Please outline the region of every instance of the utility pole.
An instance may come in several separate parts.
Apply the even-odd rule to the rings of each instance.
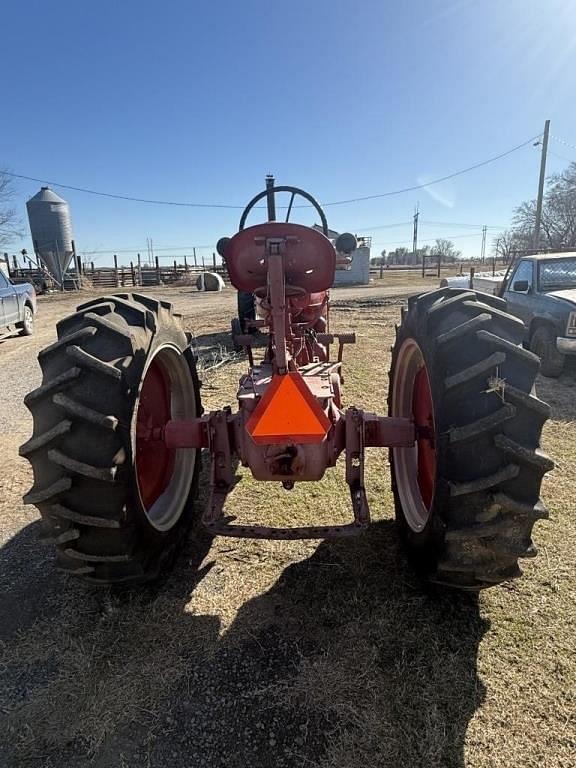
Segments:
[[[481,263],[484,264],[485,260],[486,234],[487,236],[487,227],[485,224],[482,229],[482,235],[481,256]]]
[[[539,240],[543,200],[546,166],[548,145],[550,120],[546,120],[543,134],[542,145],[540,171],[538,193],[534,231],[533,242],[533,248],[537,249],[539,245]]]
[[[413,218],[413,260],[415,265],[417,262],[417,250],[418,228],[418,221],[419,215],[418,204],[417,204]],[[424,258],[423,256],[422,271],[422,275],[424,275]]]

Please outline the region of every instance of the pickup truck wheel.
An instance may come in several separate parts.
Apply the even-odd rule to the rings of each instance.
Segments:
[[[19,324],[20,334],[22,336],[28,336],[33,335],[34,331],[34,316],[31,308],[27,304],[24,308],[24,316],[23,321]]]
[[[539,326],[534,332],[531,338],[530,345],[530,350],[540,358],[541,363],[540,370],[543,375],[550,378],[556,378],[560,376],[564,368],[565,360],[565,356],[558,351],[556,345],[556,334],[552,328],[548,326]]]
[[[411,298],[396,334],[390,375],[389,416],[412,418],[419,432],[415,447],[390,449],[391,472],[397,522],[413,566],[430,582],[464,590],[478,590],[519,576],[518,559],[536,555],[531,536],[535,521],[548,515],[538,496],[543,475],[553,467],[553,463],[540,449],[541,430],[549,414],[549,407],[535,396],[533,386],[538,370],[538,358],[521,346],[524,330],[523,322],[506,313],[503,299],[472,291],[446,288]]]

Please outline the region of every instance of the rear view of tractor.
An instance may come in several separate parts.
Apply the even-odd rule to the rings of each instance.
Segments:
[[[388,448],[398,526],[415,567],[430,581],[464,589],[480,589],[519,575],[518,559],[536,554],[531,537],[534,521],[547,516],[539,497],[541,479],[553,464],[539,449],[541,431],[549,410],[532,392],[539,359],[522,347],[523,323],[508,314],[504,300],[467,290],[443,289],[411,298],[395,335],[386,415],[367,412],[358,405],[346,405],[342,387],[343,352],[356,335],[339,333],[330,325],[329,296],[337,261],[354,249],[354,237],[345,234],[333,246],[323,211],[311,195],[294,187],[274,187],[272,183],[245,208],[237,234],[218,243],[232,282],[250,308],[235,329],[235,342],[246,350],[249,365],[237,391],[237,407],[203,413],[194,355],[171,304],[144,295],[122,294],[91,300],[58,324],[58,340],[39,354],[43,384],[25,398],[34,420],[33,437],[20,449],[34,469],[34,484],[24,501],[37,506],[44,520],[45,540],[55,546],[59,568],[98,584],[131,583],[153,579],[172,559],[194,520],[214,535],[280,539],[355,536],[371,523],[363,470],[367,447]],[[343,455],[352,513],[348,525],[327,525],[312,508],[309,526],[288,528],[232,524],[224,514],[224,504],[235,482],[234,467],[238,460],[260,482],[280,482],[288,491],[297,482],[319,480]],[[323,232],[288,221],[296,197],[301,195],[321,219]],[[202,450],[211,464],[205,509],[198,509],[197,492]],[[276,221],[274,196],[281,191],[291,195],[286,222]],[[268,222],[246,227],[248,215],[261,200],[267,203]],[[268,333],[261,359],[255,360],[252,332]],[[374,366],[379,365],[380,350],[374,349]]]

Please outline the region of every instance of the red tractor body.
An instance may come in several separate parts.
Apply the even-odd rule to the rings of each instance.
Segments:
[[[411,419],[377,417],[354,408],[343,411],[341,397],[343,345],[356,342],[354,334],[331,334],[328,315],[329,290],[334,281],[337,256],[334,245],[322,232],[296,224],[271,221],[239,231],[222,248],[231,282],[237,290],[255,295],[260,319],[248,322],[247,332],[235,340],[246,348],[251,365],[248,373],[242,377],[237,395],[238,411],[215,411],[192,422],[169,422],[155,436],[171,449],[208,447],[211,455],[212,473],[210,501],[202,522],[215,534],[239,536],[293,538],[358,534],[369,524],[369,512],[364,487],[364,447],[369,446],[414,446],[417,434]],[[289,490],[298,481],[317,481],[346,451],[346,476],[351,492],[354,520],[349,526],[317,526],[275,529],[265,526],[231,525],[222,521],[222,508],[234,481],[232,458],[235,454],[258,481],[279,481]],[[269,328],[269,337],[263,360],[255,365],[252,349],[253,338],[249,330]],[[330,348],[337,344],[337,360],[330,361]]]
[[[194,352],[170,304],[147,295],[124,294],[92,299],[58,324],[58,340],[39,354],[43,383],[25,398],[34,418],[34,436],[20,448],[34,468],[34,485],[24,501],[38,506],[62,569],[102,585],[153,579],[184,540],[193,521],[202,524],[211,534],[258,538],[319,538],[362,534],[370,522],[364,475],[365,448],[388,447],[397,521],[411,559],[426,578],[461,589],[479,589],[518,575],[518,558],[536,554],[531,539],[532,525],[547,514],[539,499],[541,479],[553,464],[539,449],[539,438],[548,410],[532,391],[539,360],[522,347],[523,324],[506,313],[504,300],[470,291],[445,288],[408,299],[393,347],[387,415],[368,413],[355,406],[345,407],[342,392],[342,361],[345,345],[356,342],[354,333],[339,334],[330,327],[329,296],[337,265],[347,264],[357,243],[352,235],[342,235],[332,244],[323,211],[311,195],[293,187],[276,187],[270,177],[265,190],[250,201],[241,218],[238,234],[217,244],[232,282],[249,311],[236,321],[235,343],[246,350],[249,366],[239,383],[237,405],[203,414]],[[234,525],[224,514],[225,499],[236,483],[235,468],[240,461],[258,481],[280,482],[289,491],[296,482],[320,480],[343,454],[353,514],[349,525],[320,525],[313,507],[309,527],[270,527],[255,521]],[[296,194],[304,197],[320,217],[323,232],[288,221]],[[210,460],[210,478],[203,510],[198,510],[197,491],[202,450]],[[266,198],[268,222],[245,228],[248,213]],[[275,195],[283,191],[291,195],[285,222],[276,221]],[[261,360],[254,360],[254,333],[269,332]]]

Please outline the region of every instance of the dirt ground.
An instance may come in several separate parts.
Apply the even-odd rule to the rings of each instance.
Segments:
[[[28,438],[32,427],[22,397],[41,381],[35,355],[55,338],[55,322],[74,310],[76,296],[41,298],[36,336],[0,340],[0,765],[36,768],[118,767],[193,768],[197,766],[337,768],[424,766],[430,768],[563,767],[576,765],[576,651],[574,607],[576,603],[576,373],[572,367],[557,381],[539,378],[538,394],[553,406],[542,446],[558,463],[542,487],[551,516],[534,530],[540,557],[523,562],[524,578],[474,597],[428,592],[406,564],[394,527],[387,460],[384,451],[369,450],[367,482],[375,525],[361,538],[338,541],[273,542],[201,537],[189,541],[174,570],[153,588],[123,593],[92,589],[53,570],[52,553],[36,543],[40,527],[35,508],[22,505],[21,496],[32,485],[29,464],[18,457],[18,445]],[[357,332],[358,342],[345,355],[345,400],[379,412],[385,411],[390,347],[405,295],[436,284],[409,277],[368,288],[334,290],[332,329]],[[275,525],[320,523],[350,518],[349,499],[341,465],[315,485],[301,484],[292,491],[253,482],[244,472],[227,505],[241,520],[271,520]],[[206,367],[228,343],[227,328],[235,307],[233,291],[211,296],[183,287],[153,291],[172,300],[192,333]],[[202,400],[207,409],[231,403],[245,360],[234,359],[205,375]]]

